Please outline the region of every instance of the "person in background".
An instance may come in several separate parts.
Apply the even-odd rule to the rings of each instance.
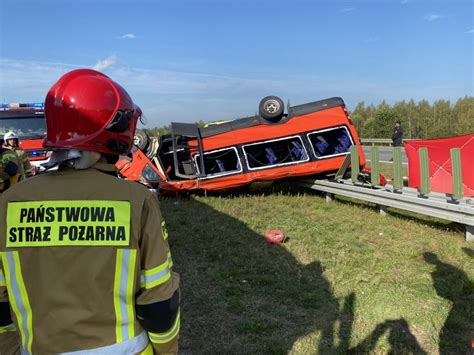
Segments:
[[[10,186],[18,181],[19,177],[18,171],[19,167],[18,159],[15,153],[8,149],[3,147],[4,141],[2,137],[0,137],[0,194],[7,190]]]
[[[394,127],[392,136],[393,146],[395,147],[399,147],[403,145],[403,134],[404,132],[402,127],[401,126],[401,121],[399,120],[398,119],[395,123],[395,127]]]
[[[18,158],[19,165],[19,169],[18,173],[20,174],[20,179],[25,179],[33,176],[32,166],[29,160],[25,150],[20,147],[19,142],[19,138],[14,132],[10,131],[5,134],[4,139],[4,146],[9,149],[15,152]]]
[[[132,100],[124,88],[102,73],[88,69],[78,69],[65,74],[48,92],[45,102],[45,114],[47,129],[44,147],[53,151],[47,167],[59,166],[57,171],[50,171],[11,187],[0,197],[0,354],[11,354],[20,347],[21,354],[119,355],[132,354],[177,354],[180,323],[180,308],[179,275],[174,271],[166,226],[161,214],[157,194],[134,182],[119,179],[116,174],[115,164],[119,156],[128,154],[132,147],[137,121],[141,119],[141,110]],[[16,348],[5,349],[15,335],[19,336],[16,341]]]

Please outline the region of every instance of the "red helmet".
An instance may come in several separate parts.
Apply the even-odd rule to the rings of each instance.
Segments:
[[[44,148],[74,149],[100,152],[110,154],[127,154],[132,147],[137,121],[141,115],[141,109],[134,104],[127,92],[118,84],[102,73],[89,69],[78,69],[65,74],[50,89],[45,100],[45,113],[47,128],[47,136],[44,142]]]

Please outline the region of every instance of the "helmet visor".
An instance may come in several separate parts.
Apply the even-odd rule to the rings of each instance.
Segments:
[[[115,114],[113,118],[110,122],[106,127],[107,130],[113,132],[118,133],[122,133],[128,130],[129,128],[129,124],[134,112],[134,110],[130,110],[122,111],[118,110]]]

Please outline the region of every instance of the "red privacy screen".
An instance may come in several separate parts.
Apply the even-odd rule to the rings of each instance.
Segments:
[[[446,193],[452,193],[452,177],[450,153],[450,148],[460,148],[462,169],[462,176],[464,196],[474,197],[474,134],[471,134],[462,136],[438,139],[426,140],[420,140],[406,141],[405,148],[408,160],[409,168],[409,183],[411,187],[419,188],[420,184],[420,171],[418,149],[425,147],[428,149],[431,191]]]

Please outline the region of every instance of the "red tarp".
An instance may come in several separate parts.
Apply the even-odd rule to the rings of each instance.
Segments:
[[[464,196],[474,197],[474,134],[440,139],[406,141],[405,148],[408,160],[409,170],[409,183],[411,187],[419,188],[420,184],[420,171],[418,149],[425,147],[428,149],[429,163],[429,169],[431,185],[431,191],[446,193],[452,193],[452,174],[450,152],[450,148],[460,148],[462,169],[462,176]]]

